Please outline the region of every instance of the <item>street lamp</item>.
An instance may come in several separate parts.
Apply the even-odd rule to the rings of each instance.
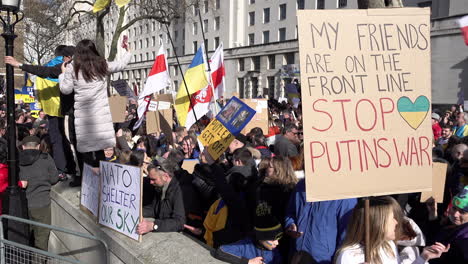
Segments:
[[[6,67],[6,83],[7,105],[7,121],[8,151],[8,184],[3,201],[3,212],[10,215],[26,219],[28,215],[27,202],[25,194],[18,185],[19,176],[18,173],[16,135],[15,110],[14,85],[14,69],[9,63]],[[5,42],[5,50],[6,56],[13,56],[14,40],[17,36],[14,32],[15,25],[23,19],[24,15],[20,10],[20,0],[0,0],[0,10],[1,12],[0,19],[3,25],[3,33],[1,34]],[[8,220],[6,224],[7,231],[6,235],[9,240],[24,244],[29,244],[29,227],[25,224]]]

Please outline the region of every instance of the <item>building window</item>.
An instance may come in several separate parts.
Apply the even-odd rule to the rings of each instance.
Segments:
[[[156,40],[155,36],[152,36],[152,47],[155,47],[156,45]]]
[[[174,38],[176,42],[178,38],[178,32],[176,29],[174,32]]]
[[[140,38],[139,43],[139,47],[141,50],[143,46],[143,42]]]
[[[269,91],[268,92],[269,98],[274,98],[275,86],[275,77],[273,76],[268,76],[267,79],[267,86]]]
[[[291,53],[288,53],[284,54],[283,66],[284,65],[296,64],[295,63],[295,55],[292,51]]]
[[[303,0],[297,0],[297,8],[301,10],[304,9],[305,9],[305,1]]]
[[[263,23],[265,24],[270,22],[270,8],[264,8],[263,11]]]
[[[263,31],[263,43],[265,44],[269,43],[269,31]]]
[[[252,66],[253,66],[252,70],[256,71],[260,71],[260,56],[255,56],[251,58],[252,62]]]
[[[345,8],[347,5],[347,0],[338,0],[338,8]]]
[[[182,40],[185,41],[185,27],[182,32]]]
[[[140,24],[139,29],[140,34],[143,34],[143,25],[142,27]]]
[[[281,4],[279,7],[279,20],[285,20],[286,18],[286,4]]]
[[[275,55],[269,55],[268,58],[268,69],[275,69],[275,64],[276,62],[275,57],[276,59]]]
[[[206,0],[204,2],[204,13],[208,13],[208,12],[209,8],[208,10],[209,5],[208,7],[208,1]]]
[[[134,55],[134,62],[137,62],[137,55]]]
[[[219,44],[219,37],[215,37],[214,40],[214,49],[218,48]]]
[[[150,33],[150,29],[149,24],[146,24],[145,26],[147,34],[148,33]]]
[[[171,56],[169,47],[167,50],[166,48],[166,52],[168,58],[169,57]]]
[[[192,9],[192,13],[194,17],[195,16],[197,15],[197,9],[195,5],[194,5]]]
[[[239,60],[238,58],[238,71],[244,71],[245,69],[245,62],[244,58],[240,58]]]
[[[219,9],[220,7],[220,0],[216,0],[215,3],[215,9]]]
[[[205,50],[209,50],[209,44],[207,39],[205,39],[204,42]]]
[[[325,9],[325,0],[317,0],[316,5],[316,9]]]
[[[149,40],[147,37],[145,40],[145,44],[148,49],[149,46]]]
[[[203,29],[205,32],[206,34],[208,31],[208,19],[205,19],[203,22]]]
[[[166,33],[166,43],[169,44],[170,42],[169,35],[170,34]]]
[[[198,34],[198,26],[197,22],[194,22],[193,25],[193,34],[196,35]]]
[[[155,60],[156,58],[156,52],[154,51],[152,51],[152,59]]]
[[[185,49],[185,45],[182,45],[182,55],[185,55],[186,54]]]
[[[146,57],[146,61],[150,60],[149,54],[150,53],[146,52],[145,57]]]
[[[174,66],[174,68],[173,66],[174,70],[173,73],[174,71],[174,76],[178,76],[178,66]]]
[[[254,45],[255,43],[255,37],[254,33],[252,33],[248,35],[248,45]]]
[[[255,0],[249,0],[249,4],[255,4]]]
[[[143,61],[143,54],[139,54],[139,61]]]
[[[198,48],[198,42],[197,41],[193,41],[193,53],[196,53]]]
[[[156,31],[156,23],[154,20],[152,23],[152,31]]]
[[[216,31],[220,29],[220,17],[218,16],[219,17],[215,17],[214,22],[214,30]]]
[[[255,12],[249,12],[249,26],[251,26],[255,25]]]
[[[159,36],[159,45],[160,47],[163,43],[163,36],[161,33]]]
[[[286,39],[286,28],[280,28],[279,31],[279,41],[285,41]]]

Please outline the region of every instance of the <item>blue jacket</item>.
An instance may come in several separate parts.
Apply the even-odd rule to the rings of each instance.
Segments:
[[[295,224],[299,232],[303,232],[303,235],[295,240],[295,244],[292,253],[303,250],[309,253],[317,263],[324,264],[331,264],[335,252],[345,237],[345,230],[353,209],[357,203],[356,198],[351,199],[315,202],[306,202],[305,185],[305,181],[301,180],[296,187],[296,191],[291,196],[286,214],[285,223],[287,229],[291,224]]]
[[[254,241],[250,238],[247,238],[234,243],[221,246],[216,252],[215,256],[219,259],[231,263],[248,263],[248,260],[258,257],[263,257],[263,262],[266,264],[278,264],[282,263],[280,254],[278,248],[271,250],[267,250],[260,247],[256,245]]]

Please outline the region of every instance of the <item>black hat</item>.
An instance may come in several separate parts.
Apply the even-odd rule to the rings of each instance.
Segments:
[[[240,133],[236,136],[236,139],[245,145],[248,143],[248,139],[244,134]]]
[[[27,136],[22,140],[21,144],[23,145],[27,143],[35,143],[40,144],[40,139],[38,137],[34,136]]]
[[[255,236],[257,240],[277,240],[281,237],[283,232],[282,227],[280,223],[271,213],[271,208],[266,203],[262,203],[257,206],[255,219],[254,223],[256,224],[254,226]]]

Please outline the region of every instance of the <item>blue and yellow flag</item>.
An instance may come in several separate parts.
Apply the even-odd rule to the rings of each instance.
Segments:
[[[60,90],[59,86],[58,79],[46,78],[48,79],[37,77],[35,82],[38,100],[40,103],[44,112],[48,115],[53,116],[62,117],[60,103]],[[63,63],[63,56],[58,56],[48,62],[45,66],[53,67],[59,64]]]
[[[175,103],[175,107],[177,114],[178,121],[181,126],[185,126],[190,107],[190,101],[191,95],[204,88],[208,86],[208,82],[204,52],[204,45],[202,44],[195,55],[189,67],[185,73],[185,79],[187,87],[182,83],[177,93]]]

